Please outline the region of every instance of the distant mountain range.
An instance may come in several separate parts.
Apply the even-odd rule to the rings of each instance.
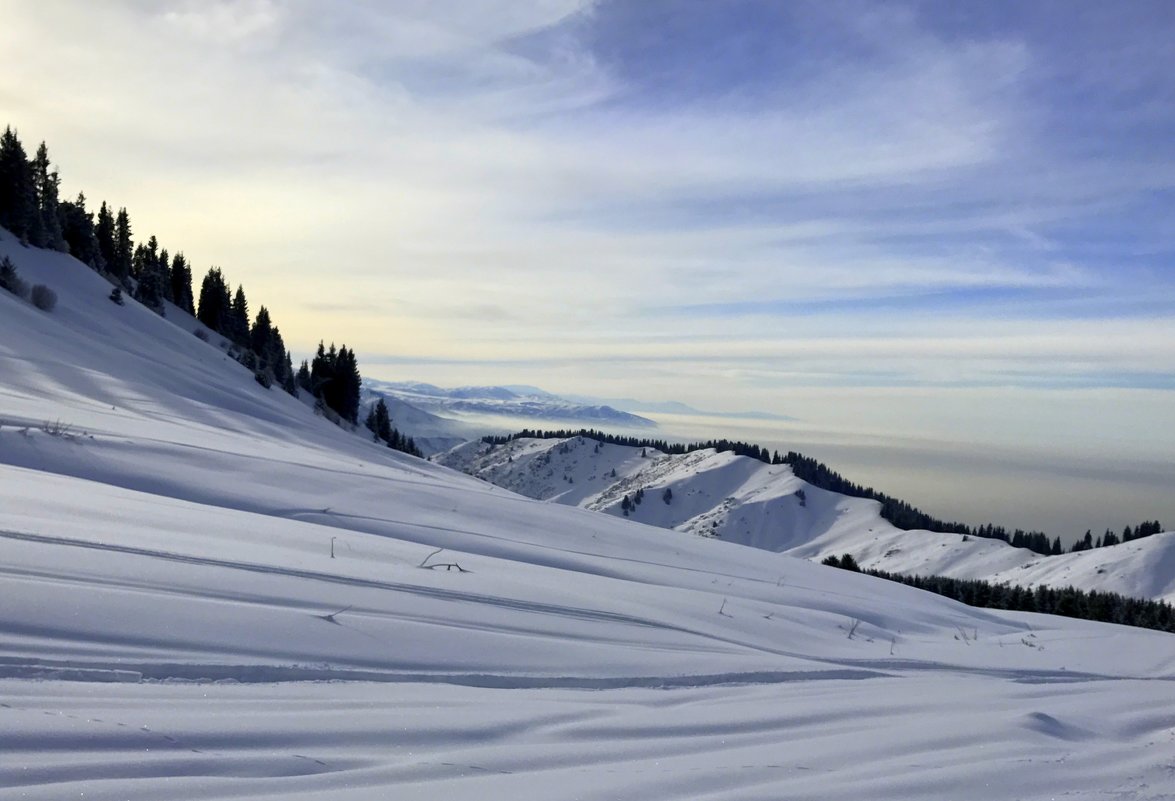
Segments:
[[[470,386],[447,388],[420,382],[392,382],[364,380],[364,389],[368,395],[393,399],[430,415],[432,420],[421,420],[421,426],[433,426],[438,433],[448,425],[444,421],[460,423],[466,432],[475,430],[485,433],[513,430],[538,423],[565,426],[571,428],[606,426],[611,429],[654,429],[658,425],[650,419],[603,404],[579,403],[533,387],[519,386]],[[417,436],[411,425],[404,423],[408,433]]]
[[[720,417],[734,419],[747,419],[785,421],[794,421],[794,417],[761,411],[723,412],[702,410],[677,401],[644,401],[632,398],[603,398],[581,395],[567,395],[569,400],[585,403],[604,404],[633,413],[672,414],[691,416]]]
[[[1076,587],[1175,602],[1175,532],[1168,532],[1112,546],[1047,557],[997,540],[959,534],[900,530],[881,517],[879,502],[826,491],[799,479],[788,465],[770,465],[752,458],[706,449],[672,456],[652,449],[600,443],[584,437],[565,439],[518,439],[500,446],[471,442],[434,457],[435,461],[532,498],[585,508],[685,533],[715,538],[816,561],[850,552],[862,567],[896,573],[945,576],[1025,586]]]

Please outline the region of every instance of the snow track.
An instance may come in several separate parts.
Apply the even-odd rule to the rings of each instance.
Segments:
[[[1154,632],[1035,615],[971,609],[912,589],[763,550],[526,498],[375,445],[314,415],[306,403],[263,387],[218,348],[192,336],[197,323],[171,307],[165,320],[134,303],[110,304],[108,283],[67,257],[19,247],[5,234],[0,245],[28,281],[52,285],[60,299],[53,315],[0,292],[0,799],[198,800],[549,799],[607,800],[914,799],[1175,799],[1175,716],[1171,712],[1175,638]],[[864,519],[813,492],[806,501],[722,457],[723,491],[746,488],[748,504],[787,504],[799,522],[854,525]],[[665,463],[654,478],[674,490],[672,507],[650,490],[636,517],[714,508]],[[586,472],[551,485],[581,501],[605,474],[587,446],[572,455]],[[619,474],[639,468],[640,456],[609,446],[596,456]],[[727,504],[727,522],[739,523],[739,506]]]

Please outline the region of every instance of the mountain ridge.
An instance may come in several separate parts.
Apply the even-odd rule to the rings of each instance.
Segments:
[[[564,439],[521,439],[502,445],[471,442],[434,457],[436,461],[529,497],[581,507],[695,535],[713,537],[815,561],[849,553],[865,568],[891,572],[1058,587],[1072,584],[1080,588],[1167,601],[1175,601],[1175,531],[1105,547],[1047,557],[1000,540],[955,533],[899,529],[881,517],[879,502],[830,492],[797,478],[788,465],[772,465],[744,456],[707,450],[667,455],[651,449],[599,443],[581,436]],[[644,502],[626,509],[621,504],[642,489]],[[669,503],[662,501],[666,488],[671,492]]]

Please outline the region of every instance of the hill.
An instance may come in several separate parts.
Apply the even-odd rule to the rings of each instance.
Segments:
[[[375,444],[316,415],[308,402],[262,386],[173,307],[165,319],[131,301],[115,306],[103,278],[66,256],[21,247],[0,231],[0,256],[10,256],[26,280],[50,285],[60,298],[52,313],[0,291],[0,732],[2,793],[18,798],[359,799],[847,798],[895,799],[1094,798],[1169,791],[1172,718],[1165,710],[1175,669],[1169,634],[1039,615],[978,610],[917,590],[714,538],[690,537],[613,515],[539,502]],[[812,498],[799,514],[841,515],[835,499]],[[732,459],[722,472],[736,491],[754,477]],[[639,509],[663,503],[649,494]]]
[[[519,439],[498,447],[479,442],[465,444],[436,457],[436,461],[527,496],[627,517],[648,524],[818,561],[849,552],[865,568],[889,572],[1006,582],[1022,586],[1076,587],[1175,602],[1175,531],[1102,548],[1048,557],[994,539],[922,530],[905,531],[882,519],[878,502],[826,491],[798,478],[787,464],[774,465],[729,452],[702,449],[683,454],[665,454],[653,449],[601,443],[582,437],[562,439]],[[639,491],[644,495],[641,504],[631,504]]]

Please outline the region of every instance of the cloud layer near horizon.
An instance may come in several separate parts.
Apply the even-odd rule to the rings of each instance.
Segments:
[[[580,0],[315,4],[299,1],[69,3],[4,1],[0,104],[26,140],[47,139],[69,192],[129,207],[137,234],[185,251],[201,270],[214,263],[271,310],[293,347],[305,350],[322,338],[348,342],[371,374],[460,383],[473,374],[602,394],[654,394],[707,405],[789,411],[814,388],[985,388],[1008,399],[1049,388],[1134,391],[1175,389],[1175,51],[1175,12],[1169,4],[951,3],[591,2]]]

